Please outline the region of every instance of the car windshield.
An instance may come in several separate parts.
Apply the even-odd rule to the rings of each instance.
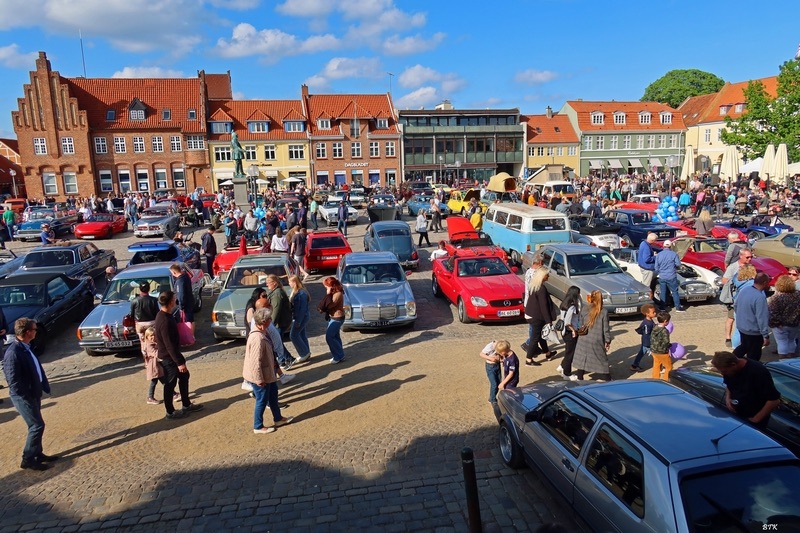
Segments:
[[[310,249],[341,248],[347,246],[342,236],[338,236],[315,237],[310,240]]]
[[[500,258],[494,257],[479,257],[477,258],[463,258],[459,260],[457,264],[458,272],[458,276],[463,277],[478,277],[502,275],[511,273],[504,262]]]
[[[75,264],[75,259],[74,254],[71,250],[65,249],[53,250],[33,251],[27,254],[23,262],[23,268],[54,267],[64,265],[71,265]]]
[[[415,196],[412,201],[425,203],[429,203],[433,197],[433,195],[415,195]]]
[[[800,492],[800,465],[775,464],[771,465],[757,465],[750,468],[738,468],[687,477],[680,482],[680,489],[690,531],[768,531],[767,525],[781,526],[776,531],[797,531],[800,526],[800,500],[797,496]]]
[[[266,287],[266,277],[271,274],[277,275],[284,285],[288,276],[285,268],[283,264],[275,264],[273,265],[256,265],[245,267],[237,267],[232,269],[226,280],[224,289],[234,289],[258,287]]]
[[[329,209],[338,209],[340,202],[341,201],[335,200],[333,201],[329,201],[325,202],[324,207],[328,208]]]
[[[623,273],[619,267],[613,260],[610,255],[604,252],[589,253],[570,255],[568,261],[570,276],[594,275],[599,274],[612,274]]]
[[[45,209],[39,209],[30,212],[29,215],[28,220],[38,220],[51,218],[55,218],[55,213],[53,210]]]
[[[36,285],[17,285],[0,287],[0,303],[3,307],[10,306],[40,306],[44,305],[44,284],[38,284]]]
[[[144,283],[148,283],[150,287],[150,295],[157,298],[164,290],[172,290],[170,276],[165,275],[163,276],[146,276],[139,278],[114,279],[109,285],[106,290],[101,303],[104,304],[116,303],[120,301],[133,301],[140,293],[140,286]]]
[[[729,242],[725,239],[720,239],[718,240],[699,240],[695,241],[695,247],[698,252],[707,252],[726,251]]]
[[[148,251],[141,251],[135,252],[128,264],[134,265],[145,263],[166,262],[170,262],[179,258],[179,254],[174,246],[170,246],[164,249]]]
[[[631,216],[632,223],[635,225],[644,224],[648,224],[652,222],[651,215],[648,213],[632,213]]]
[[[114,214],[102,213],[98,213],[90,216],[87,220],[89,222],[113,222],[114,218]]]
[[[405,275],[402,269],[398,263],[377,263],[379,264],[361,265],[351,265],[346,268],[343,274],[342,279],[343,284],[361,284],[384,283],[391,283],[405,280]]]

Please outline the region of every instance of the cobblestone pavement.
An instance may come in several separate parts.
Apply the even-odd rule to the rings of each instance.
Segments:
[[[103,529],[142,531],[208,530],[275,531],[465,531],[468,527],[460,451],[468,445],[475,453],[482,519],[486,531],[533,531],[544,522],[562,522],[571,530],[586,528],[535,471],[506,469],[498,452],[496,419],[487,401],[488,386],[479,351],[491,338],[508,338],[516,347],[527,336],[527,325],[459,324],[453,308],[430,294],[428,263],[410,276],[421,316],[414,328],[380,333],[344,332],[346,359],[341,365],[329,366],[322,319],[314,315],[310,331],[313,359],[291,371],[298,377],[279,392],[285,415],[296,416],[294,423],[266,436],[252,434],[252,401],[241,388],[242,342],[215,343],[207,326],[213,301],[208,299],[197,323],[198,344],[188,352],[193,398],[206,408],[182,420],[165,420],[163,406],[145,405],[147,383],[139,358],[126,356],[90,357],[79,351],[73,328],[52,338],[42,359],[54,394],[44,400],[45,452],[64,456],[51,470],[41,473],[18,469],[26,429],[7,399],[0,404],[0,482],[4,488],[0,508],[0,531],[87,531]],[[674,338],[688,347],[688,363],[699,363],[722,346],[723,311],[717,304],[691,306],[686,314],[676,316]],[[614,379],[630,378],[628,366],[638,347],[637,319],[612,321],[614,338],[610,360]],[[522,370],[522,383],[553,379],[558,360]],[[115,249],[121,265],[127,260],[126,246],[135,239],[129,234],[97,244]],[[363,223],[349,231],[354,250],[362,250]],[[308,285],[315,303],[323,296],[319,275]],[[32,247],[13,243],[16,249]]]

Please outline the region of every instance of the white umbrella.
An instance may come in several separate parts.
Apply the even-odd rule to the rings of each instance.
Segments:
[[[773,168],[774,172],[774,179],[780,183],[784,183],[789,174],[788,165],[788,151],[785,143],[780,143],[777,149]]]
[[[767,179],[774,176],[775,149],[773,144],[769,144],[766,148],[761,168],[759,172],[759,176],[763,179]]]
[[[220,183],[219,185],[222,186],[230,186],[234,185],[234,182],[231,180],[227,180],[225,181]]]
[[[260,178],[256,179],[256,184],[261,185],[268,185],[269,183],[268,181]]]
[[[740,172],[746,175],[752,172],[761,172],[763,165],[763,157],[760,157],[748,162],[740,168]]]
[[[739,172],[739,156],[736,147],[731,145],[732,146],[727,146],[723,155],[720,170],[720,175],[725,177],[728,181],[732,181],[736,179]]]
[[[684,160],[684,163],[681,170],[680,179],[682,181],[688,181],[690,177],[694,174],[695,170],[695,164],[693,153],[693,149],[690,144],[687,148]]]

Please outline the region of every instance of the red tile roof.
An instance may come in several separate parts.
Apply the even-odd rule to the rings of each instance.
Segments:
[[[718,93],[708,93],[710,94],[700,95],[688,98],[678,107],[678,112],[680,112],[686,126],[691,127],[701,122],[708,106],[716,99]]]
[[[287,140],[304,140],[308,138],[306,132],[285,132],[284,127],[284,117],[293,117],[287,120],[306,120],[302,113],[302,105],[300,100],[219,100],[209,102],[209,111],[213,117],[222,114],[229,116],[234,123],[234,129],[239,136],[240,141]],[[269,131],[265,133],[250,133],[247,121],[269,121]],[[230,134],[214,134],[209,131],[209,141],[230,140]]]
[[[5,138],[0,138],[0,143],[5,144],[8,148],[12,150],[18,154],[19,152],[19,146],[18,141],[17,139]]]
[[[398,130],[391,100],[387,94],[357,94],[313,95],[307,97],[308,115],[311,135],[328,135],[337,130],[337,124],[332,124],[332,130],[319,130],[316,125],[319,118],[329,118],[333,121],[338,120],[348,120],[354,118],[369,120],[374,120],[378,118],[387,118],[390,126],[385,130],[376,130],[382,134],[389,135],[398,135]]]
[[[578,128],[581,132],[594,131],[632,131],[653,130],[657,131],[672,130],[677,131],[684,130],[685,126],[679,112],[667,105],[655,102],[614,102],[569,101],[565,104],[573,108],[577,114]],[[602,112],[604,116],[604,124],[600,125],[591,123],[591,116],[592,112]],[[638,114],[643,111],[651,112],[651,124],[640,124]],[[661,124],[659,115],[662,111],[672,113],[672,124]],[[626,114],[626,124],[614,124],[614,116],[615,112],[622,112]]]
[[[734,83],[726,83],[718,92],[702,96],[711,96],[705,104],[701,111],[697,111],[698,116],[693,125],[700,123],[718,122],[723,121],[726,115],[736,120],[747,110],[736,112],[736,104],[745,104],[744,91],[751,81],[760,81],[764,86],[766,93],[772,98],[777,97],[777,76]],[[688,106],[699,107],[699,104],[690,98],[679,107],[680,112],[685,113],[684,108]],[[727,111],[721,114],[721,106],[728,106]],[[696,99],[703,98],[702,97],[693,97]]]
[[[232,93],[230,73],[229,72],[225,74],[205,74],[206,85],[207,89],[207,98],[211,100],[217,99],[232,100]]]
[[[569,117],[565,115],[554,114],[549,118],[543,114],[541,115],[520,115],[520,122],[527,122],[527,142],[530,144],[556,144],[579,143],[580,139],[574,130],[569,120]]]

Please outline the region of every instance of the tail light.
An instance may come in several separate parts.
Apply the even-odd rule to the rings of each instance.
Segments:
[[[419,257],[417,251],[413,251],[411,255],[411,259],[413,260],[417,260]]]

